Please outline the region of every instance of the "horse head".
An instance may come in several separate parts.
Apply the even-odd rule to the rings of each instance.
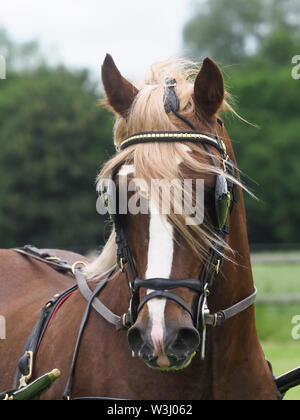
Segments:
[[[102,271],[116,263],[115,256],[131,290],[129,343],[134,355],[141,357],[150,367],[161,369],[180,369],[188,365],[200,344],[200,331],[203,326],[203,312],[207,307],[207,296],[223,260],[228,258],[229,245],[226,237],[230,223],[228,213],[234,202],[233,189],[239,182],[236,175],[234,162],[226,152],[229,140],[222,122],[218,116],[218,110],[228,107],[222,74],[217,64],[209,58],[205,59],[200,69],[192,69],[191,64],[184,61],[160,63],[152,66],[150,77],[140,86],[136,87],[121,75],[111,56],[107,55],[102,67],[102,78],[106,94],[105,104],[115,113],[114,141],[118,152],[104,167],[99,177],[99,189],[103,189],[103,181],[108,179],[108,204],[114,225],[111,237],[102,254],[109,262],[102,260]],[[111,183],[115,183],[118,199],[112,197]],[[132,182],[138,193],[138,200],[133,192]],[[118,193],[125,192],[122,200]],[[115,238],[117,243],[117,250],[114,246]]]

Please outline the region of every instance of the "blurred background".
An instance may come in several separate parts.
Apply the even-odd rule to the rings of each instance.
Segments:
[[[113,117],[97,104],[102,92],[99,70],[106,53],[111,53],[123,74],[132,80],[143,76],[151,63],[175,56],[183,56],[200,61],[208,54],[222,67],[227,89],[232,95],[235,110],[254,125],[247,124],[232,115],[223,114],[245,182],[259,200],[246,196],[248,227],[255,281],[261,293],[256,312],[259,332],[267,358],[272,362],[276,375],[300,365],[300,338],[292,334],[294,317],[300,314],[300,115],[300,36],[300,4],[298,0],[171,0],[144,2],[137,0],[112,0],[108,3],[101,0],[51,0],[11,0],[1,5],[0,28],[0,55],[6,59],[6,78],[0,81],[0,247],[7,248],[31,243],[39,247],[62,248],[84,253],[100,248],[108,234],[108,223],[96,213],[96,195],[94,183],[99,168],[114,152],[112,137]],[[290,399],[300,399],[300,391],[296,389],[286,396]]]

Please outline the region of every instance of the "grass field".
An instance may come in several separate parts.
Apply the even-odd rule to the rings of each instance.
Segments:
[[[275,376],[279,375],[300,366],[300,340],[295,340],[292,336],[292,329],[294,326],[291,319],[296,315],[300,315],[300,304],[286,304],[278,305],[270,303],[258,303],[256,306],[256,320],[258,331],[266,357],[272,364]],[[286,263],[274,264],[254,263],[253,268],[254,280],[260,294],[274,294],[278,295],[283,294],[300,294],[300,264]],[[300,400],[300,385],[286,394],[285,400]]]
[[[266,357],[272,364],[274,376],[278,377],[280,375],[289,371],[299,366],[300,364],[300,342],[290,342],[292,343],[262,341],[262,346]],[[300,386],[299,386],[292,389],[285,395],[284,400],[300,400]]]

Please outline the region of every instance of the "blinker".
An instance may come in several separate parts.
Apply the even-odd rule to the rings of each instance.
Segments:
[[[224,227],[227,219],[231,199],[228,189],[227,181],[224,175],[219,174],[216,179],[215,192],[215,200],[216,218],[217,226],[221,231]]]

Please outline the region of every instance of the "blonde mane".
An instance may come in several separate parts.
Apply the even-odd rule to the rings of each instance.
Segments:
[[[194,104],[193,97],[194,79],[198,72],[200,67],[189,61],[183,60],[173,60],[152,65],[149,77],[142,83],[136,84],[139,91],[131,108],[127,120],[117,115],[114,130],[114,142],[117,148],[124,138],[137,132],[146,131],[169,130],[178,130],[174,120],[165,112],[163,99],[165,88],[165,77],[175,78],[177,83],[176,90],[180,103],[180,113],[187,118],[194,113]],[[184,176],[177,162],[181,162],[182,166],[198,174],[211,174],[222,173],[221,169],[206,163],[202,160],[196,159],[194,152],[199,154],[199,145],[188,142],[188,149],[181,143],[162,143],[156,142],[131,146],[113,156],[103,167],[97,179],[97,191],[101,191],[104,180],[108,178],[113,167],[124,160],[134,165],[134,176],[139,179],[144,179],[150,187],[151,179],[166,180],[183,179]],[[213,229],[206,225],[196,225],[186,226],[186,214],[169,214],[169,220],[185,239],[193,251],[200,257],[205,258],[207,250],[220,242]],[[85,272],[88,278],[98,278],[117,266],[116,255],[115,233],[113,227],[111,234],[101,253],[91,264],[86,267]],[[222,108],[232,110],[225,99]],[[241,185],[237,180],[225,174],[232,181]],[[222,242],[228,252],[229,247]],[[201,147],[201,154],[205,153]],[[178,184],[176,188],[183,188]],[[183,197],[179,193],[176,197]],[[103,103],[107,105],[106,99]]]

